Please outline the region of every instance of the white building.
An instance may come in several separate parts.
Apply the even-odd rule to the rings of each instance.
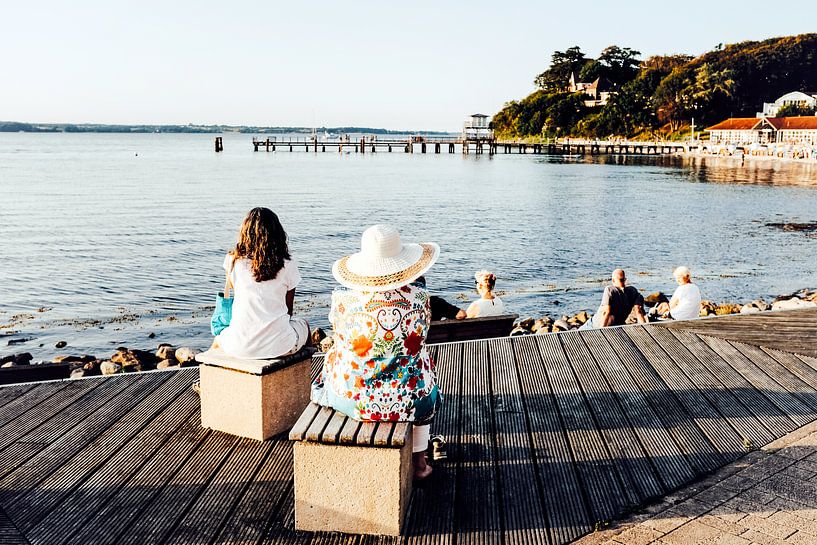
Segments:
[[[710,134],[710,141],[714,143],[739,145],[744,144],[766,144],[775,143],[817,145],[817,116],[800,116],[798,117],[765,118],[731,118],[706,129]]]
[[[465,121],[463,128],[463,136],[465,139],[472,140],[493,139],[493,132],[489,127],[489,116],[477,113],[471,115],[469,120]]]
[[[798,91],[793,91],[782,96],[772,103],[763,103],[763,111],[756,114],[756,118],[769,117],[776,117],[780,109],[786,106],[795,105],[802,108],[814,108],[817,104],[817,93],[806,93]]]

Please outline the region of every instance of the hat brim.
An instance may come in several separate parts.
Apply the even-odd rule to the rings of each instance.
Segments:
[[[435,243],[422,243],[418,244],[404,244],[404,250],[400,255],[386,263],[370,264],[364,274],[356,260],[360,254],[353,254],[342,258],[333,263],[332,272],[335,279],[344,287],[356,290],[381,292],[399,288],[409,284],[427,272],[437,261],[440,251],[439,246]]]

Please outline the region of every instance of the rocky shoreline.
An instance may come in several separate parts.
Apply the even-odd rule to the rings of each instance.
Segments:
[[[100,358],[93,355],[59,355],[49,361],[35,361],[31,353],[23,352],[0,358],[0,368],[29,367],[59,364],[69,364],[70,378],[76,378],[196,366],[195,356],[201,350],[187,346],[175,347],[167,343],[160,343],[155,351],[124,347],[118,347],[112,355]],[[737,314],[750,314],[762,312],[817,307],[817,289],[806,288],[790,294],[780,296],[769,302],[759,299],[744,303],[702,301],[700,317],[719,316]],[[516,321],[510,336],[553,333],[578,329],[591,318],[591,313],[583,311],[572,315],[563,315],[556,318],[546,315],[538,318],[526,317]],[[331,347],[332,337],[317,327],[312,333],[312,344],[324,352]],[[645,305],[651,307],[661,302],[668,301],[668,297],[662,291],[645,296]],[[56,348],[64,348],[67,344],[64,340],[56,343]],[[627,323],[635,323],[635,317],[631,316]]]

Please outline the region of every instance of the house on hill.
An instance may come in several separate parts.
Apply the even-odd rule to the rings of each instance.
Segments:
[[[756,118],[769,117],[771,118],[776,117],[781,108],[785,106],[797,106],[801,108],[814,108],[817,104],[817,91],[807,93],[798,91],[794,91],[783,95],[775,101],[771,103],[763,103],[763,111],[756,114]]]
[[[817,145],[817,116],[801,116],[795,117],[730,118],[706,129],[710,134],[710,142],[724,144],[765,144],[776,143]]]
[[[584,82],[577,82],[576,74],[572,71],[568,84],[567,91],[573,93],[582,92],[586,98],[584,102],[585,106],[592,107],[603,106],[607,104],[609,97],[616,93],[613,85],[607,78],[601,77],[590,83]]]

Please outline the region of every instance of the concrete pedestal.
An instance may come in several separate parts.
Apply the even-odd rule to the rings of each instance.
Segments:
[[[198,354],[196,358],[200,366],[201,426],[248,438],[263,440],[290,429],[309,402],[311,378],[310,373],[313,349],[306,348],[293,355],[271,360],[252,360],[229,357],[220,349],[214,349]]]

